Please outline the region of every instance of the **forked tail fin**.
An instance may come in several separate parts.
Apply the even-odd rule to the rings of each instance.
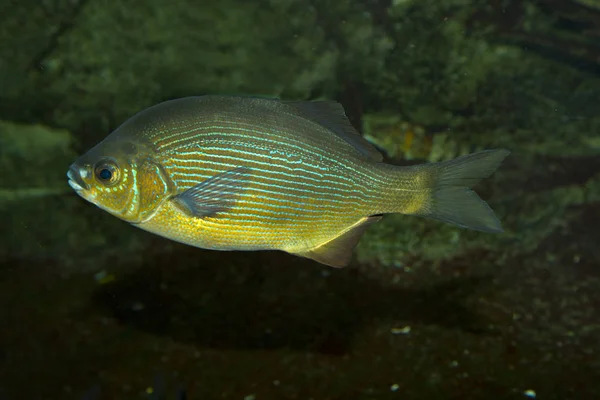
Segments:
[[[418,168],[428,177],[422,181],[429,183],[428,194],[420,207],[413,214],[444,221],[465,228],[487,232],[503,232],[501,224],[490,207],[470,188],[482,179],[488,177],[495,171],[510,152],[503,149],[487,150],[464,156],[448,161],[422,165]]]

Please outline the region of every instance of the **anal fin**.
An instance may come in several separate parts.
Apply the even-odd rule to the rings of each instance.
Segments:
[[[360,220],[348,230],[339,236],[318,246],[302,252],[294,252],[293,254],[311,259],[323,264],[338,268],[346,266],[351,260],[354,247],[357,245],[365,231],[368,227],[383,217],[378,215],[366,217]]]

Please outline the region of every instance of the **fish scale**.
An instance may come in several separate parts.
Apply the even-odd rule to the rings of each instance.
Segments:
[[[175,184],[183,191],[201,181],[237,166],[244,166],[253,170],[253,181],[239,197],[238,205],[226,215],[209,224],[197,220],[193,227],[173,233],[187,242],[195,240],[188,232],[202,230],[213,245],[239,247],[245,249],[258,249],[273,248],[291,249],[299,243],[315,246],[362,217],[369,193],[364,178],[373,175],[364,169],[361,174],[341,175],[340,171],[352,169],[351,160],[341,154],[332,154],[327,158],[327,149],[317,147],[329,142],[323,140],[324,135],[319,131],[313,140],[314,147],[309,146],[288,129],[273,125],[277,122],[274,118],[252,121],[253,114],[246,115],[242,113],[235,116],[224,115],[218,123],[201,123],[192,131],[167,135],[167,139],[162,138],[157,146],[169,155],[163,160]],[[306,120],[297,129],[315,129],[314,123]],[[280,239],[265,245],[265,237],[273,236],[274,230]],[[320,224],[315,224],[324,215],[330,216]],[[344,152],[355,150],[348,145]],[[253,123],[254,129],[246,128]]]
[[[167,101],[136,114],[72,165],[69,171],[70,184],[81,196],[114,215],[140,228],[189,245],[216,250],[281,250],[337,267],[346,265],[350,260],[352,250],[367,227],[381,219],[381,214],[400,213],[430,217],[467,228],[490,232],[501,232],[500,223],[486,204],[469,188],[497,168],[508,152],[504,150],[483,151],[448,162],[409,167],[399,167],[383,163],[381,155],[353,129],[340,105],[333,102],[284,102],[277,99],[231,96],[202,96]],[[135,179],[121,179],[131,174]]]

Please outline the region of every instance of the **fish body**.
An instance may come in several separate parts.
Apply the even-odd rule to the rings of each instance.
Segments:
[[[352,250],[367,227],[380,219],[383,214],[399,213],[436,218],[468,228],[493,232],[501,231],[500,224],[489,207],[469,187],[493,173],[507,154],[506,150],[484,151],[446,162],[407,167],[398,167],[383,163],[381,154],[355,131],[338,103],[326,101],[308,102],[286,102],[275,99],[227,96],[200,96],[168,101],[149,108],[135,115],[73,164],[68,172],[69,182],[79,195],[114,215],[143,229],[182,243],[213,250],[279,250],[313,259],[327,265],[344,266],[350,261]]]

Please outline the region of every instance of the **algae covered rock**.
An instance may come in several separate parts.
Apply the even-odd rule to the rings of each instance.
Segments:
[[[328,98],[342,100],[352,121],[362,121],[363,132],[394,161],[408,160],[412,162],[444,160],[485,148],[504,147],[514,153],[492,178],[477,188],[505,222],[507,234],[494,236],[464,231],[432,221],[402,216],[389,217],[369,230],[358,250],[360,260],[384,260],[385,264],[403,264],[408,258],[439,259],[450,257],[471,248],[518,249],[531,248],[555,226],[552,221],[580,202],[582,182],[569,178],[554,182],[552,168],[574,168],[564,157],[578,157],[585,164],[598,153],[600,82],[596,73],[548,57],[527,42],[511,40],[493,5],[470,0],[366,2],[331,0],[307,3],[300,0],[245,2],[232,0],[210,3],[180,0],[168,8],[156,0],[125,3],[110,0],[102,2],[71,1],[16,3],[0,15],[0,76],[0,112],[1,118],[66,128],[73,133],[80,150],[88,148],[125,120],[145,107],[169,98],[211,93],[235,93],[273,95],[288,99]],[[110,219],[69,192],[63,176],[74,155],[70,133],[58,130],[32,141],[18,142],[16,135],[4,137],[2,153],[3,170],[12,171],[2,183],[4,205],[10,200],[15,214],[31,207],[24,215],[41,213],[56,228],[44,231],[40,221],[38,238],[55,235],[57,247],[61,236],[73,241],[76,255],[86,253],[85,239],[104,252],[118,253],[119,246],[147,235]],[[551,7],[541,7],[534,2],[507,2],[507,10],[524,7],[517,25],[522,29],[520,40],[531,40],[555,31],[564,36],[564,28],[556,26]],[[532,175],[543,189],[531,192]],[[576,2],[595,9],[596,0]],[[586,176],[582,183],[594,187],[592,176]],[[16,243],[9,252],[32,246]],[[9,125],[16,129],[35,129],[28,125]],[[41,246],[34,254],[51,254]],[[124,244],[116,232],[126,231]],[[46,141],[57,141],[49,152]],[[67,217],[59,213],[70,206]],[[514,200],[516,191],[525,194]]]
[[[391,30],[403,34],[408,45],[386,57],[386,80],[371,79],[377,89],[376,98],[386,100],[366,112],[362,119],[364,135],[385,152],[392,162],[432,162],[449,159],[485,148],[505,148],[513,152],[495,174],[475,188],[497,213],[506,230],[502,235],[491,235],[467,231],[437,222],[408,216],[389,216],[368,230],[357,250],[360,261],[408,267],[416,262],[430,263],[454,258],[473,250],[492,250],[500,257],[531,252],[548,237],[579,217],[583,207],[598,200],[598,181],[600,77],[585,68],[578,68],[520,44],[497,39],[495,22],[480,31],[472,20],[474,14],[485,15],[486,11],[468,2],[459,1],[426,5],[408,1],[394,3],[387,18],[397,23]],[[547,34],[562,29],[554,26],[551,18],[531,3],[521,20],[534,41],[537,32]],[[444,12],[454,15],[450,24],[423,24],[427,19],[444,18]]]
[[[67,192],[68,187],[65,183],[65,171],[76,152],[72,151],[73,137],[68,131],[61,129],[53,129],[40,125],[27,125],[4,121],[0,121],[0,167],[4,171],[12,171],[3,175],[1,186],[3,191],[34,188],[54,193]]]
[[[139,236],[127,234],[127,225],[111,218],[103,218],[103,213],[90,207],[75,194],[67,183],[66,172],[75,155],[72,135],[66,130],[54,129],[39,125],[27,125],[0,121],[0,167],[6,172],[0,184],[0,218],[3,222],[3,228],[0,234],[3,244],[0,248],[0,260],[46,260],[57,268],[55,272],[66,273],[97,269],[103,266],[109,257],[118,257],[129,259],[140,251],[146,237],[142,232]]]

